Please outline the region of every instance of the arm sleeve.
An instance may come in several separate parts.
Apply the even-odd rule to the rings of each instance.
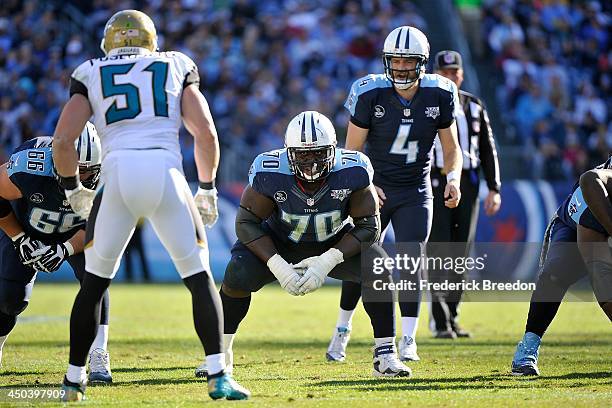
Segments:
[[[371,103],[368,92],[362,92],[363,84],[368,85],[362,80],[358,80],[353,83],[350,91],[344,106],[349,112],[351,116],[351,122],[360,128],[369,129],[371,124]]]
[[[499,192],[501,187],[501,182],[498,157],[493,134],[486,108],[483,103],[479,101],[481,106],[480,119],[479,146],[480,158],[481,164],[487,185],[490,191],[494,191]]]
[[[441,90],[441,95],[439,107],[440,109],[440,117],[438,123],[438,129],[444,129],[450,127],[454,123],[455,119],[458,115],[458,111],[461,107],[458,96],[458,92],[455,84],[448,80],[449,84],[448,90]]]

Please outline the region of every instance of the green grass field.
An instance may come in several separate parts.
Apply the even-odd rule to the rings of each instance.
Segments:
[[[463,324],[477,335],[472,340],[433,340],[426,328],[426,318],[421,319],[418,343],[421,362],[411,364],[415,377],[408,379],[374,379],[371,375],[371,331],[367,317],[361,305],[356,315],[346,364],[325,363],[324,354],[336,317],[339,287],[330,287],[301,298],[293,298],[274,286],[254,295],[249,314],[240,329],[235,344],[235,377],[252,391],[254,397],[248,402],[225,403],[267,406],[395,406],[537,406],[612,407],[612,332],[610,324],[595,303],[564,303],[544,340],[540,358],[541,377],[534,379],[514,378],[508,372],[515,345],[523,331],[528,303],[466,303],[462,309]],[[205,380],[194,378],[193,370],[203,356],[193,328],[188,291],[180,285],[116,285],[111,287],[110,353],[115,383],[109,387],[88,387],[86,406],[194,406],[213,402],[207,397]],[[0,387],[33,386],[58,386],[68,360],[68,316],[77,288],[75,284],[42,284],[35,287],[31,303],[5,345],[3,367],[0,372]]]

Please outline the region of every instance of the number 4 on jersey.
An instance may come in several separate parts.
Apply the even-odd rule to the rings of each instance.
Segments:
[[[405,124],[399,126],[398,132],[390,150],[390,154],[395,154],[406,155],[406,164],[412,163],[416,162],[417,157],[419,148],[418,147],[418,141],[408,141],[411,125],[409,124]]]

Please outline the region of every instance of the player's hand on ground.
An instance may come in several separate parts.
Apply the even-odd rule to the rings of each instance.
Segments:
[[[50,273],[59,269],[64,260],[69,256],[69,252],[66,246],[60,243],[61,244],[54,244],[38,249],[35,253],[40,254],[40,258],[34,264],[34,270]]]
[[[446,185],[444,193],[445,201],[445,206],[449,208],[455,208],[459,205],[461,194],[458,181],[456,180],[450,180]]]
[[[295,265],[295,268],[306,268],[306,270],[298,282],[299,289],[300,293],[305,294],[315,291],[323,285],[325,278],[331,271],[336,266],[343,261],[343,255],[341,251],[335,248],[331,248],[320,256],[307,258]]]
[[[199,188],[194,198],[197,208],[204,224],[210,228],[215,224],[219,216],[217,204],[218,200],[218,196],[216,188],[206,189]]]
[[[378,196],[379,202],[379,207],[383,208],[382,207],[384,204],[385,199],[386,201],[386,196],[382,188],[378,187],[379,186],[374,186],[375,189]]]
[[[19,259],[23,265],[31,266],[42,257],[42,254],[37,253],[36,251],[45,246],[41,241],[33,239],[24,233],[22,231],[21,233],[13,237],[12,238],[15,249],[17,252]]]
[[[489,191],[489,192],[485,200],[484,205],[485,212],[487,216],[492,216],[496,214],[499,210],[501,205],[501,197],[499,193],[495,191]]]
[[[91,211],[93,205],[93,201],[96,194],[95,190],[85,188],[80,182],[76,189],[70,190],[65,190],[66,198],[75,214],[79,216],[84,219],[88,218]]]
[[[294,296],[300,296],[304,294],[299,291],[298,282],[301,276],[296,269],[296,267],[286,262],[279,254],[274,254],[267,262],[267,266],[276,278],[283,289]]]

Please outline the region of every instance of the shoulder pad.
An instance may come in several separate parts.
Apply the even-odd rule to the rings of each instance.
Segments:
[[[10,158],[7,167],[7,173],[9,177],[18,173],[27,173],[38,176],[52,177],[54,173],[53,168],[52,154],[51,147],[43,142],[40,147],[31,147],[16,151]],[[31,140],[42,139],[44,138],[37,138]]]
[[[379,88],[391,88],[393,85],[384,74],[370,74],[356,80],[352,85],[345,106],[349,111],[351,115],[355,115],[355,110],[359,97],[366,92]]]
[[[371,182],[373,177],[374,171],[369,158],[364,153],[357,151],[350,150],[341,148],[336,148],[336,154],[334,168],[331,170],[334,172],[353,167],[358,167],[362,168],[366,171]]]
[[[90,72],[93,66],[93,60],[88,60],[76,67],[71,76],[71,77],[85,85],[87,85]]]
[[[286,148],[260,153],[254,160],[249,171],[249,183],[251,186],[257,173],[268,172],[289,175],[293,174],[290,169],[289,166]]]
[[[420,87],[433,88],[439,88],[452,93],[455,88],[456,90],[456,85],[450,80],[438,74],[425,74],[420,83]]]

